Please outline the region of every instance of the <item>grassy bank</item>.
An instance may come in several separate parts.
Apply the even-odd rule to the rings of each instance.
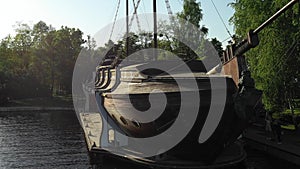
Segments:
[[[54,96],[54,97],[36,98],[30,98],[14,100],[10,100],[7,104],[3,105],[0,106],[2,107],[21,107],[25,106],[39,107],[72,107],[73,105],[72,98],[70,95],[69,97],[63,96]]]

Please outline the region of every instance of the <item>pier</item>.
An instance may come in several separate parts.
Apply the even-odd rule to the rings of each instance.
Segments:
[[[295,131],[283,130],[283,135],[281,136],[282,140],[282,144],[277,144],[276,139],[274,140],[270,140],[266,138],[266,134],[265,129],[263,125],[252,125],[244,132],[243,136],[244,140],[245,138],[246,144],[255,149],[257,149],[277,158],[282,159],[289,162],[300,166],[300,136],[299,132]]]

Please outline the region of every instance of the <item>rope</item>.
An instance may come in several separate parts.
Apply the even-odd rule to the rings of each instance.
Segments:
[[[110,32],[109,40],[111,40],[111,39],[115,25],[118,13],[120,5],[120,1],[122,0],[119,0],[117,5],[117,9],[114,17],[114,21],[112,27],[111,34]]]
[[[214,4],[213,0],[211,0],[212,3],[217,13],[225,28],[230,37],[233,38],[233,37],[230,32],[225,23],[218,10],[216,6],[215,7],[215,2]]]
[[[137,13],[137,11],[135,11],[135,15],[138,28],[139,32],[141,32],[141,28],[139,20]],[[135,4],[135,0],[133,0],[133,3],[135,7],[136,5]],[[139,5],[140,1],[141,0],[139,0],[137,6]]]
[[[146,22],[149,29],[150,25],[148,21],[147,16],[145,16]],[[142,1],[143,3],[143,7],[144,13],[146,13],[146,9],[145,6],[144,1]]]
[[[137,4],[135,6],[135,0],[133,0],[134,6],[134,11],[133,16],[132,16],[130,21],[129,24],[129,30],[132,25],[132,23],[136,14],[137,14],[137,9],[139,5],[141,0],[138,0]],[[138,25],[139,27],[139,21],[137,21]]]

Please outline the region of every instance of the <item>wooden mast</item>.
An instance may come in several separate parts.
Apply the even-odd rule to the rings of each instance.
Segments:
[[[129,0],[126,0],[126,57],[128,57],[129,53],[129,17],[128,19],[129,15]]]
[[[154,42],[154,48],[157,48],[158,45],[157,40],[157,13],[156,4],[156,0],[153,0],[153,16],[154,32],[154,40],[153,38]],[[157,54],[158,53],[154,52],[154,60],[157,60]]]

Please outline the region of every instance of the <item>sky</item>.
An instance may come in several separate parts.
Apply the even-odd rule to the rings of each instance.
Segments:
[[[44,21],[47,25],[51,25],[57,29],[58,29],[62,26],[66,26],[74,28],[78,28],[83,32],[85,36],[89,35],[93,36],[100,30],[113,22],[118,0],[1,0],[0,13],[0,20],[1,24],[0,33],[0,39],[2,39],[9,34],[14,35],[15,31],[14,31],[16,23],[19,22],[26,23],[32,26],[39,21]],[[203,11],[203,19],[200,24],[206,26],[209,30],[208,38],[212,38],[216,37],[219,41],[224,41],[223,45],[229,37],[226,29],[213,6],[211,0],[198,0],[201,4],[201,8]],[[228,21],[235,11],[227,5],[234,0],[213,0],[231,34],[234,34],[233,27]],[[152,13],[152,1],[148,0],[141,0],[138,10],[138,14],[147,13]],[[173,14],[182,10],[183,0],[169,0]],[[157,0],[157,13],[167,14],[167,8],[166,10],[165,0]],[[117,19],[122,19],[125,15],[125,0],[121,0],[120,6]],[[132,0],[129,0],[130,6],[131,15],[133,12],[133,5]]]

